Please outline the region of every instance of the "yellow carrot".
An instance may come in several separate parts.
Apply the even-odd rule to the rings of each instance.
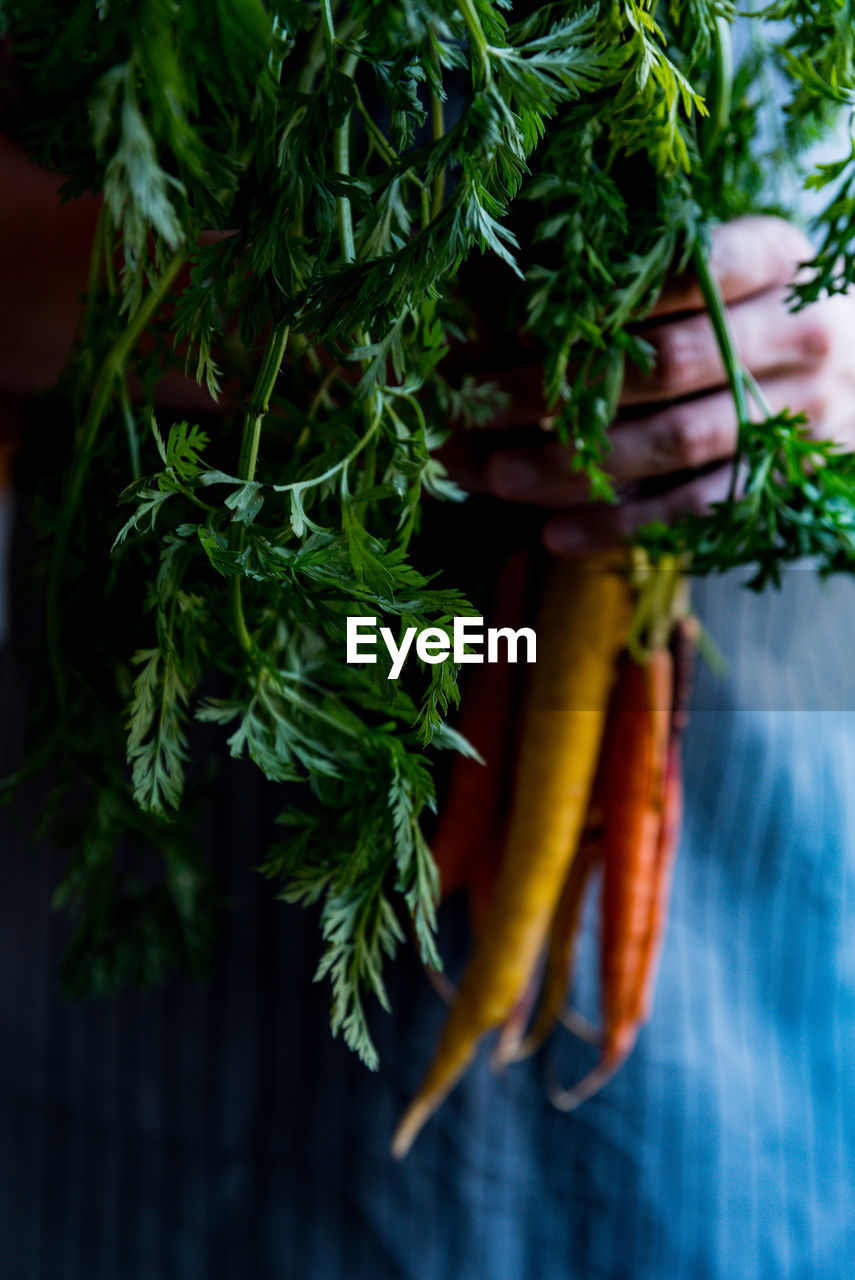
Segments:
[[[486,923],[445,1025],[436,1054],[419,1091],[402,1118],[393,1139],[392,1153],[399,1158],[406,1154],[419,1131],[469,1065],[483,1036],[508,1018],[535,968],[584,823],[618,654],[627,638],[632,603],[627,558],[623,553],[601,553],[577,560],[549,562],[546,573],[537,623],[538,660],[531,677],[504,858]]]

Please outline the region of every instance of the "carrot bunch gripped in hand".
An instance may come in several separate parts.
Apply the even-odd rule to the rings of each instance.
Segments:
[[[506,821],[501,862],[477,942],[443,1030],[434,1060],[394,1135],[392,1152],[400,1158],[470,1063],[484,1035],[502,1026],[494,1058],[500,1065],[525,1055],[539,1044],[562,1013],[583,895],[593,869],[603,864],[602,1047],[600,1064],[575,1090],[555,1090],[552,1101],[568,1110],[597,1089],[627,1056],[648,1010],[676,834],[679,793],[678,732],[683,716],[675,716],[673,661],[669,643],[672,617],[682,606],[677,570],[647,576],[640,589],[626,552],[607,552],[546,566],[537,621],[538,661],[529,674],[511,809]],[[466,793],[452,779],[448,794],[457,818],[440,819],[437,833],[441,864],[449,861],[454,829],[465,831],[465,842],[471,850],[471,832],[462,821]],[[500,837],[481,809],[472,812],[472,824],[492,843]],[[541,1003],[529,1034],[524,1031],[539,988]]]

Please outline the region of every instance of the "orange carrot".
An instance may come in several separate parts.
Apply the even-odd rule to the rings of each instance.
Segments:
[[[681,754],[682,736],[688,720],[688,709],[697,630],[696,620],[690,617],[677,621],[671,639],[673,666],[673,691],[667,764],[656,872],[657,884],[642,977],[641,1021],[647,1021],[651,1008],[659,956],[667,915],[674,861],[679,840],[682,816],[682,779]]]
[[[640,966],[639,1023],[647,1021],[651,1011],[659,958],[667,916],[674,859],[679,838],[682,815],[682,783],[678,743],[672,742],[669,752],[664,793],[663,808],[655,867],[655,889],[647,937]]]
[[[421,1128],[468,1066],[483,1036],[507,1018],[530,979],[539,956],[584,823],[618,653],[625,641],[632,609],[625,554],[610,552],[571,562],[552,562],[547,569],[537,623],[538,661],[531,679],[504,858],[487,920],[442,1033],[438,1050],[420,1089],[404,1115],[392,1140],[393,1155],[403,1157]]]
[[[623,1062],[632,1049],[645,1013],[648,965],[653,954],[652,931],[662,887],[658,873],[672,705],[672,659],[668,648],[660,647],[643,664],[627,657],[621,672],[603,770],[606,823],[603,848],[602,994],[603,1000],[603,1045],[600,1063],[572,1089],[552,1091],[552,1102],[562,1110],[570,1110],[597,1091]]]

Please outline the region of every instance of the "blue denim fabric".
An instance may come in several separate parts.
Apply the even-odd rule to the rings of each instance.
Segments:
[[[591,1062],[592,1049],[559,1031],[539,1056],[494,1077],[483,1053],[401,1165],[386,1154],[393,1127],[429,1056],[445,1011],[408,950],[393,974],[394,1019],[378,1012],[374,1022],[384,1065],[372,1076],[327,1031],[328,989],[311,981],[319,950],[314,920],[278,902],[254,871],[277,806],[251,770],[235,769],[219,792],[205,834],[234,901],[211,983],[202,990],[178,979],[162,991],[66,1005],[56,993],[60,927],[48,912],[57,856],[45,847],[27,848],[5,812],[0,818],[3,877],[0,895],[0,1276],[12,1280],[528,1280],[850,1280],[855,1249],[855,1107],[852,1102],[855,1033],[855,584],[840,581],[823,590],[808,573],[793,570],[779,598],[742,592],[732,578],[698,586],[698,604],[733,667],[727,681],[700,670],[686,750],[686,819],[654,1012],[629,1062],[601,1093],[569,1117],[553,1111],[545,1096],[545,1079],[575,1080]],[[6,729],[0,754],[9,756],[26,689],[6,659],[0,689]],[[463,904],[444,909],[442,946],[454,974],[468,945]],[[591,1013],[596,1009],[594,910],[590,910],[576,1000]]]

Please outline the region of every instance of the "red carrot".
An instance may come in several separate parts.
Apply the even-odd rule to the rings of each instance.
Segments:
[[[498,868],[512,762],[508,757],[514,734],[521,669],[504,662],[467,668],[457,727],[485,762],[455,755],[441,801],[437,822],[430,846],[440,872],[442,897],[446,897],[459,888],[468,887],[474,932],[478,932],[486,912]],[[515,553],[503,566],[497,579],[489,612],[489,626],[517,628],[524,624],[525,603],[530,571],[530,554],[524,549]]]

